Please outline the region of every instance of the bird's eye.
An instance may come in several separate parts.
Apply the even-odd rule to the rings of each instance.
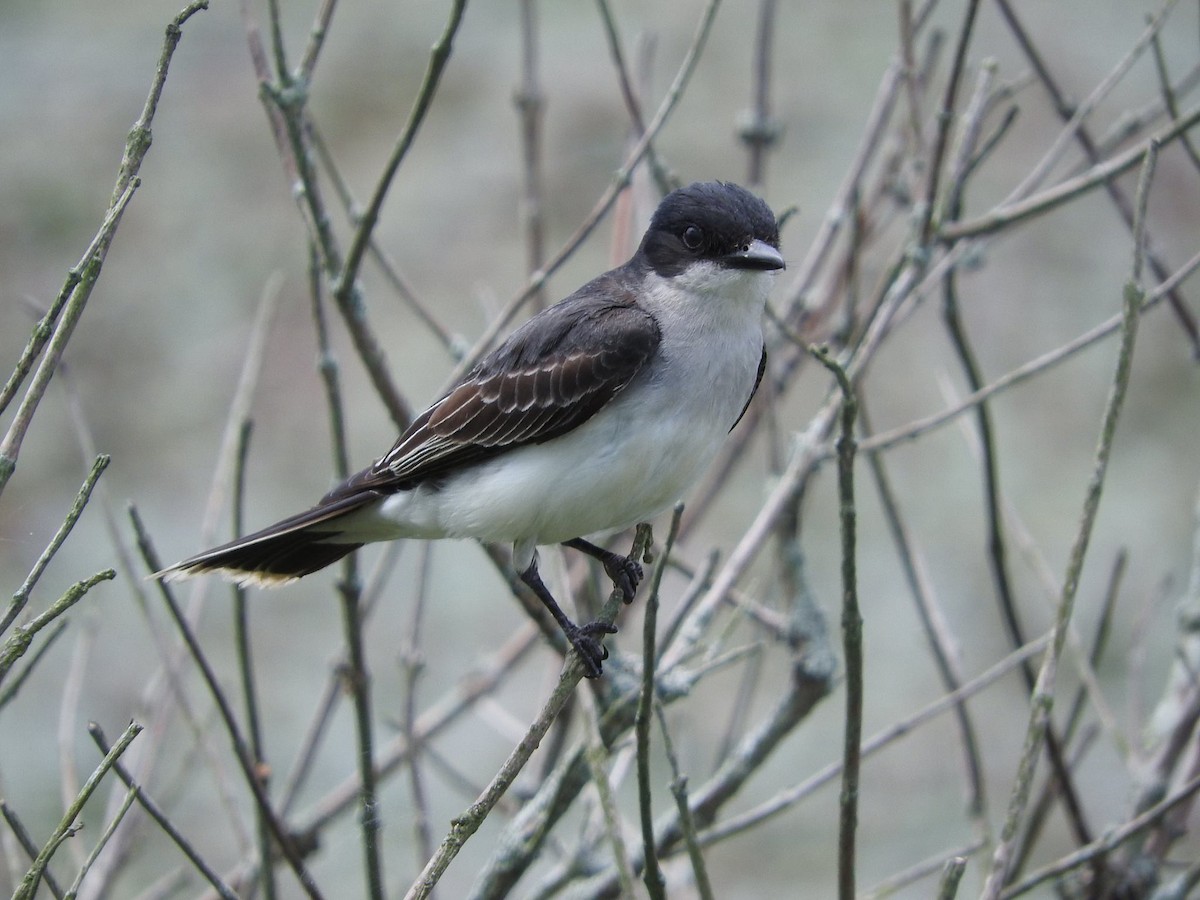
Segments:
[[[696,251],[701,246],[703,239],[703,234],[700,228],[694,225],[688,225],[682,233],[682,240],[685,246],[690,250]]]

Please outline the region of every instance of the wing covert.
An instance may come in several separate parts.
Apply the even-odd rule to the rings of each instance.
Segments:
[[[478,462],[525,444],[541,443],[565,434],[589,419],[631,382],[653,357],[661,340],[657,322],[626,294],[617,302],[587,293],[593,282],[568,300],[534,317],[469,372],[459,384],[416,419],[386,455],[327,494],[324,503],[365,490],[401,490],[445,474],[463,465]]]

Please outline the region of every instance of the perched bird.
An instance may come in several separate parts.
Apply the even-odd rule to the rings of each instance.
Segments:
[[[595,278],[565,299],[533,316],[412,422],[388,453],[329,492],[313,508],[155,573],[170,580],[217,570],[242,585],[281,585],[323,568],[366,543],[404,538],[462,538],[512,542],[514,568],[552,614],[581,658],[588,678],[601,674],[602,636],[616,629],[598,621],[577,627],[560,608],[538,574],[536,545],[561,543],[598,559],[627,603],[632,601],[643,572],[637,562],[596,546],[582,537],[630,526],[672,506],[712,461],[727,434],[740,419],[762,379],[766,359],[761,320],[774,271],[784,268],[776,219],[766,203],[737,185],[710,181],[675,190],[661,201],[635,254],[623,265]]]

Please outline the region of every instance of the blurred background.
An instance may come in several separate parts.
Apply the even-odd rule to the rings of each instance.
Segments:
[[[26,441],[0,507],[0,584],[14,592],[67,512],[96,451],[113,456],[97,497],[41,582],[30,609],[41,609],[76,581],[113,564],[119,571],[72,612],[71,625],[0,718],[0,791],[39,839],[61,815],[63,764],[87,774],[99,759],[83,728],[94,719],[113,737],[139,715],[162,660],[155,644],[176,639],[139,564],[120,561],[111,534],[131,544],[126,504],[136,504],[165,564],[229,536],[227,512],[213,535],[202,533],[213,473],[256,314],[265,293],[278,292],[254,396],[245,521],[253,529],[311,503],[332,484],[329,425],[316,364],[305,230],[263,112],[238,4],[218,2],[186,24],[153,128],[153,145],[94,294]],[[140,114],[174,5],[156,0],[5,0],[0,16],[0,368],[10,372],[36,323],[100,226],[130,126]],[[467,346],[527,280],[517,93],[523,64],[516,3],[470,5],[432,111],[391,188],[376,235],[428,309]],[[1119,549],[1129,560],[1100,683],[1122,727],[1132,730],[1160,695],[1176,642],[1175,611],[1192,560],[1200,454],[1200,394],[1191,343],[1163,305],[1143,319],[1131,388],[1079,597],[1078,629],[1090,636]],[[799,266],[842,181],[898,39],[895,3],[779,4],[770,106],[782,130],[758,189],[775,210],[794,209],[782,235],[788,265]],[[1133,253],[1127,230],[1100,191],[988,245],[961,279],[963,312],[988,379],[994,378],[1118,313]],[[1117,348],[1111,338],[994,401],[1003,487],[1031,542],[1011,550],[1031,634],[1050,624],[1036,555],[1061,579],[1080,509]],[[364,203],[403,124],[448,9],[442,2],[340,4],[311,89],[310,108],[353,193]],[[544,108],[543,206],[547,249],[556,251],[590,210],[625,157],[630,129],[599,18],[592,4],[541,4],[537,23]],[[893,481],[970,675],[1008,652],[991,593],[975,442],[954,424],[888,453]],[[954,728],[944,718],[892,745],[863,769],[860,884],[865,888],[916,862],[970,842]],[[280,591],[253,595],[252,624],[269,755],[286,769],[337,658],[341,623],[329,572]],[[748,178],[738,127],[750,105],[758,3],[725,2],[690,86],[655,147],[681,180]],[[867,649],[866,734],[913,712],[943,693],[873,491],[862,481],[860,576]],[[447,542],[430,548],[421,696],[438,698],[523,622],[500,575],[474,545]],[[836,784],[760,829],[711,851],[718,897],[833,896]],[[862,385],[877,431],[936,412],[966,391],[933,299],[917,307],[874,361]],[[1020,9],[1062,86],[1076,100],[1089,94],[1137,40],[1155,3],[1075,0]],[[1059,121],[992,5],[984,3],[967,61],[995,60],[998,79],[1017,85],[1018,119],[972,185],[967,216],[987,211],[1018,183],[1058,135]],[[437,749],[470,784],[488,780],[556,678],[558,657],[537,645],[504,692],[440,736]],[[367,310],[397,383],[415,406],[434,400],[455,363],[450,355],[368,265],[364,274]],[[195,764],[195,737],[177,720],[151,785],[218,866],[233,865],[245,849],[223,823],[221,785],[180,776]],[[405,547],[367,635],[380,740],[396,733],[403,676],[399,654],[424,556],[416,543]],[[613,3],[627,49],[649,40],[647,117],[657,106],[692,38],[701,3]],[[1174,144],[1165,151],[1151,198],[1151,234],[1163,258],[1177,267],[1200,246],[1200,176]],[[1023,687],[1012,675],[974,701],[985,745],[994,829],[1005,805],[1025,724]],[[754,783],[746,806],[840,758],[841,685],[789,739]],[[395,431],[334,313],[329,315],[346,398],[352,467],[363,467],[391,446]],[[836,635],[840,589],[834,481],[827,466],[806,501],[804,542],[812,588]],[[761,446],[682,550],[698,560],[714,546],[727,556],[770,488],[768,453]],[[1098,830],[1126,815],[1134,784],[1118,747],[1102,736],[1081,767],[1087,807]],[[707,716],[682,710],[675,739],[693,772],[711,767],[711,734],[720,735],[739,684],[733,676],[706,685]],[[228,591],[215,581],[181,591],[199,613],[199,634],[222,680],[235,684]],[[417,871],[403,784],[385,789],[383,844],[390,887],[406,886]],[[546,286],[551,301],[622,259],[608,218]],[[1160,95],[1152,59],[1141,58],[1091,120],[1101,135]],[[298,808],[313,804],[352,770],[353,727],[344,703]],[[357,832],[348,816],[312,861],[319,879],[360,896]],[[1179,9],[1161,35],[1164,58],[1177,76],[1197,65],[1197,9]],[[788,396],[779,427],[800,433],[827,394],[828,374],[811,366]],[[168,845],[154,832],[113,896],[138,897],[167,870]],[[450,869],[447,897],[463,893],[497,834],[490,822]],[[435,841],[471,797],[448,778],[436,779],[431,808]],[[285,37],[297,58],[309,31],[312,4],[283,3]],[[635,605],[614,648],[636,653],[641,612]],[[956,36],[963,4],[941,2],[933,24]],[[748,593],[772,594],[765,568],[742,582]],[[106,821],[98,803],[87,811],[88,847]],[[962,895],[976,892],[984,860],[975,860]],[[928,880],[903,896],[930,896]],[[537,760],[520,784],[535,787]],[[199,721],[212,719],[198,690]]]

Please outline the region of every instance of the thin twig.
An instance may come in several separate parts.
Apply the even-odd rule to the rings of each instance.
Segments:
[[[224,900],[236,900],[237,896],[199,854],[192,845],[175,826],[163,810],[136,782],[127,770],[118,762],[114,762],[113,770],[128,789],[129,798],[134,799],[157,824]],[[97,723],[89,723],[88,731],[99,748],[106,754],[111,752],[103,731]],[[270,868],[265,861],[262,867]]]
[[[419,553],[419,566],[412,609],[398,656],[403,674],[403,709],[402,732],[412,752],[408,763],[409,787],[412,798],[412,828],[417,856],[417,866],[421,865],[433,855],[433,849],[428,800],[420,762],[421,745],[416,732],[418,711],[417,686],[425,665],[425,656],[422,650],[421,628],[427,604],[433,547],[430,542],[424,542]]]
[[[91,588],[104,581],[113,580],[116,576],[115,570],[107,569],[99,572],[87,579],[75,583],[68,590],[25,626],[17,626],[0,647],[0,682],[2,682],[12,667],[28,650],[37,634],[81,600]]]
[[[433,333],[454,359],[458,359],[464,351],[462,339],[450,332],[436,317],[421,300],[393,257],[372,234],[369,245],[369,252],[387,282],[402,300]],[[359,220],[361,207],[335,160],[322,131],[315,122],[310,122],[307,131],[314,150],[342,205],[348,220],[356,226]]]
[[[934,218],[937,206],[938,187],[944,159],[948,150],[958,91],[965,74],[966,57],[980,0],[969,0],[964,15],[964,21],[958,33],[958,40],[951,69],[939,111],[933,151],[928,165],[926,189],[920,213],[921,217],[917,232],[919,244],[923,248],[929,246],[935,229]]]
[[[406,122],[378,179],[374,190],[361,217],[343,264],[337,276],[333,292],[340,306],[358,301],[355,284],[362,259],[381,212],[384,201],[400,165],[412,145],[430,107],[451,54],[455,36],[461,23],[466,6],[466,0],[453,0],[448,18],[442,33],[431,49],[426,70]]]
[[[657,624],[661,581],[678,533],[683,510],[682,504],[676,504],[667,539],[653,574],[644,611],[643,628],[642,681],[635,722],[638,794],[644,858],[643,880],[651,897],[662,897],[665,883],[654,849],[649,757],[651,716],[654,701]]]
[[[1174,121],[1160,132],[1151,137],[1147,143],[1133,147],[1102,162],[1098,162],[1082,174],[1061,182],[1036,194],[1001,205],[977,218],[948,224],[940,229],[937,237],[948,242],[990,234],[1055,209],[1067,202],[1078,198],[1097,187],[1111,183],[1114,179],[1144,162],[1150,143],[1166,145],[1200,123],[1200,108],[1191,110],[1184,118]]]
[[[1043,828],[1058,794],[1059,784],[1058,779],[1050,778],[1043,783],[1041,793],[1027,818],[1020,844],[1015,855],[1014,871],[1021,871]],[[1087,662],[1088,668],[1094,672],[1105,647],[1117,597],[1117,589],[1124,566],[1125,555],[1122,551],[1118,556],[1100,614],[1098,627]],[[1085,703],[1090,695],[1095,703],[1096,695],[1092,690],[1092,681],[1080,687],[1068,709],[1060,743],[1063,748],[1071,745],[1086,707]],[[1069,771],[1076,771],[1081,757],[1076,749],[1072,759],[1065,759],[1063,768]],[[1128,753],[1122,753],[1122,757],[1128,762]]]
[[[793,730],[830,691],[832,678],[832,664],[823,654],[812,658],[799,652],[793,656],[788,678],[772,709],[755,727],[751,728],[713,775],[689,793],[689,810],[696,829],[710,826],[725,804],[734,798]],[[673,810],[661,816],[655,827],[657,853],[662,856],[683,841],[684,828],[678,811]],[[611,868],[585,883],[588,889],[602,895],[610,893],[617,880],[615,871]]]
[[[187,6],[169,23],[151,87],[141,114],[130,131],[112,195],[103,223],[77,266],[69,273],[67,282],[52,309],[61,308],[62,312],[46,345],[46,351],[12,423],[0,444],[0,493],[2,493],[16,465],[22,441],[35,412],[98,279],[107,253],[126,207],[140,184],[138,174],[151,142],[151,127],[166,80],[171,59],[182,36],[182,25],[196,13],[208,8],[208,0],[196,0]],[[44,318],[0,396],[0,411],[7,406],[43,344],[45,328],[53,318]]]
[[[1056,615],[1052,642],[1044,657],[1030,704],[1029,722],[1005,821],[983,892],[984,900],[997,900],[1010,875],[1017,830],[1022,819],[1032,786],[1034,765],[1045,735],[1054,698],[1057,666],[1072,618],[1077,589],[1099,505],[1116,428],[1128,386],[1140,309],[1146,297],[1140,283],[1143,263],[1144,215],[1158,149],[1157,142],[1151,141],[1137,191],[1138,225],[1134,231],[1134,260],[1131,277],[1124,290],[1121,340],[1116,368],[1101,427],[1092,476],[1086,489],[1081,520],[1071,551]]]
[[[1020,665],[1022,661],[1045,649],[1052,637],[1047,634],[1032,641],[1024,647],[1001,660],[981,674],[965,682],[959,689],[939,698],[914,714],[891,725],[865,740],[860,751],[864,760],[936,717],[954,708],[964,700],[985,689]],[[802,782],[780,792],[774,797],[751,809],[730,817],[701,834],[702,844],[706,846],[742,833],[789,809],[841,775],[843,763],[839,760],[831,763]]]
[[[839,808],[838,883],[840,900],[854,900],[856,873],[856,842],[863,703],[863,679],[862,618],[858,602],[856,552],[857,513],[855,504],[853,468],[857,444],[854,435],[857,413],[857,401],[847,373],[824,350],[814,350],[815,357],[834,375],[842,396],[839,436],[837,442],[839,516],[841,532],[842,623],[846,678],[846,709],[844,729],[842,783]]]
[[[271,829],[273,835],[301,886],[312,900],[320,900],[321,893],[305,865],[294,838],[287,830],[272,808],[229,702],[189,623],[180,608],[169,585],[159,580],[157,584],[161,595],[215,703],[230,742],[234,757],[242,771],[246,783]],[[161,562],[150,541],[135,507],[131,506],[129,512],[142,554],[151,571],[157,571],[162,568]]]
[[[436,702],[427,707],[416,723],[416,734],[420,742],[427,745],[436,736],[472,709],[475,703],[494,692],[514,666],[535,646],[537,633],[530,626],[522,629],[478,669],[468,673]],[[324,795],[305,816],[301,816],[301,833],[318,833],[334,820],[355,808],[360,789],[359,778],[356,772]],[[413,749],[402,735],[397,735],[377,755],[376,773],[379,779],[384,779],[410,760]]]
[[[1025,893],[1048,880],[1103,856],[1160,819],[1177,806],[1193,797],[1200,789],[1200,775],[1193,778],[1161,801],[1118,827],[1108,831],[1091,844],[1031,873],[1020,882],[1007,887],[997,895],[1002,900],[1007,900]]]
[[[631,900],[635,897],[634,874],[614,795],[612,780],[606,767],[608,751],[603,741],[599,721],[601,714],[594,692],[584,691],[578,695],[584,713],[582,717],[585,723],[587,747],[584,754],[588,765],[591,782],[597,793],[603,828],[613,852],[613,864],[618,876],[621,897]],[[657,890],[650,889],[650,895],[653,900],[663,900],[662,888],[658,886]]]
[[[1064,153],[1067,145],[1078,138],[1078,133],[1085,120],[1115,87],[1137,60],[1149,47],[1153,38],[1164,25],[1172,9],[1180,0],[1166,0],[1133,45],[1111,70],[1082,101],[1074,105],[1063,128],[1039,161],[1010,193],[1003,205],[1028,196],[1038,185],[1042,183]]]
[[[1037,74],[1039,80],[1049,95],[1057,113],[1062,120],[1071,121],[1077,109],[1062,92],[1008,0],[998,0],[997,4],[1001,15]],[[1200,331],[1194,317],[1178,293],[1173,290],[1168,293],[1168,300],[1180,324],[1192,345],[1194,355],[1200,356]],[[1112,180],[1107,180],[1105,187],[1126,226],[1132,230],[1134,223],[1134,214],[1132,206],[1124,191]],[[1088,161],[1095,167],[1103,153],[1081,121],[1073,133]],[[1166,281],[1170,269],[1154,252],[1147,251],[1148,260],[1157,281]],[[1156,39],[1159,28],[1152,20],[1143,36]],[[1159,22],[1165,22],[1165,10]]]
[[[1007,562],[1007,544],[1000,502],[999,463],[990,408],[986,401],[975,408],[983,479],[988,561],[994,586],[996,599],[1012,648],[1021,647],[1026,641],[1025,630],[1020,618]],[[958,268],[947,269],[942,281],[943,322],[970,389],[977,392],[984,384],[982,370],[959,313],[958,292]],[[1063,744],[1051,723],[1046,732],[1046,748],[1058,794],[1063,801],[1067,820],[1078,843],[1086,844],[1093,838],[1076,789],[1064,759]],[[979,131],[977,126],[964,138],[945,206],[945,219],[952,221],[958,219],[961,213]],[[986,80],[982,79],[972,105],[980,111],[974,119],[980,120],[986,94]],[[1035,679],[1032,665],[1026,664],[1021,668],[1028,691],[1033,689]]]
[[[269,769],[262,737],[250,634],[249,612],[244,587],[234,584],[231,589],[233,595],[234,635],[250,751],[265,791]],[[253,427],[251,419],[242,424],[235,469],[233,498],[231,506],[233,515],[232,532],[236,537],[244,534],[243,511],[245,492],[245,473]],[[271,863],[271,838],[270,829],[261,810],[256,810],[256,816],[260,882],[265,900],[274,900],[276,893],[274,869]]]
[[[670,789],[676,803],[680,826],[695,880],[697,892],[702,900],[713,900],[714,895],[697,834],[697,830],[688,799],[687,777],[682,773],[666,721],[665,711],[661,702],[655,702],[655,712],[663,738],[664,749],[672,774]]]
[[[1156,73],[1158,77],[1163,106],[1170,118],[1179,119],[1178,101],[1171,81],[1161,40],[1161,33],[1157,31],[1152,35],[1152,47]],[[1181,136],[1180,142],[1184,151],[1192,163],[1193,167],[1200,171],[1200,155],[1190,137],[1186,134]]]
[[[313,21],[309,34],[309,40],[302,55],[301,63],[298,68],[298,79],[310,84],[321,51],[324,45],[332,18],[337,5],[337,0],[322,0]],[[277,45],[282,46],[282,39],[276,41]]]
[[[865,900],[879,900],[890,896],[920,880],[924,879],[941,870],[942,876],[939,883],[938,899],[953,897],[953,892],[948,895],[944,893],[948,877],[952,877],[955,888],[964,871],[969,857],[979,851],[983,846],[983,840],[976,840],[949,853],[943,852],[919,862],[879,883],[865,893]]]
[[[70,534],[88,503],[100,477],[109,464],[111,458],[107,455],[101,454],[95,460],[62,523],[34,564],[28,575],[13,596],[0,622],[0,634],[5,633],[27,604],[29,597],[44,571]]]
[[[357,750],[356,757],[360,784],[359,801],[361,810],[359,820],[368,894],[374,900],[383,900],[385,889],[382,855],[379,846],[379,835],[382,825],[374,763],[374,741],[371,702],[371,683],[366,661],[363,633],[362,585],[358,573],[358,553],[351,553],[345,558],[337,587],[342,615],[344,641],[346,646],[345,683],[353,705]],[[334,468],[338,479],[349,477],[349,455],[345,424],[345,405],[340,387],[338,364],[330,345],[325,319],[317,250],[313,246],[310,263],[312,306],[319,361],[318,366],[325,390],[329,417]]]
[[[634,87],[634,80],[627,66],[618,28],[608,0],[596,0],[613,63],[616,70],[623,100],[634,127],[634,134],[640,137],[646,131],[639,94]],[[659,191],[664,195],[676,186],[667,166],[659,156],[654,144],[649,143],[646,150],[647,165]]]
[[[110,841],[123,821],[135,798],[133,790],[128,790],[120,806],[102,833],[99,839],[83,861],[74,881],[65,896],[67,900],[75,900],[79,894],[83,881],[91,870],[99,856],[107,847]]]
[[[918,557],[918,552],[908,528],[903,519],[881,454],[873,453],[867,456],[883,509],[883,514],[900,557],[901,564],[944,689],[952,693],[962,685],[962,678],[953,640],[927,574]],[[979,744],[969,712],[964,701],[955,708],[955,719],[960,733],[968,786],[968,812],[982,830],[987,830],[986,790]],[[864,405],[862,417],[865,425],[867,418]]]
[[[312,154],[305,110],[308,85],[290,74],[279,60],[274,81],[258,28],[250,13],[248,0],[243,0],[242,12],[250,53],[278,151],[313,242],[319,249],[324,275],[335,286],[344,285],[345,289],[334,293],[337,307],[361,361],[379,397],[398,429],[403,430],[411,419],[411,409],[392,379],[381,344],[368,323],[365,305],[355,277],[343,282],[344,262],[324,201]],[[355,235],[369,235],[373,227],[364,231],[361,223]],[[276,36],[276,47],[282,40]]]
[[[2,493],[16,466],[22,443],[40,403],[100,275],[107,252],[123,214],[135,191],[141,185],[137,177],[131,179],[106,213],[103,223],[85,254],[68,278],[76,282],[65,305],[25,394],[4,437],[0,442],[0,493]]]
[[[39,849],[21,820],[16,813],[5,800],[0,799],[0,812],[13,834],[17,843],[32,861],[38,857]],[[58,900],[62,900],[64,892],[48,869],[43,874],[43,880],[49,890]]]
[[[416,900],[427,897],[465,843],[476,831],[515,779],[541,741],[574,690],[583,673],[577,654],[573,653],[567,659],[557,685],[543,704],[535,720],[475,803],[452,821],[452,827],[434,856],[406,894],[406,900]],[[615,589],[599,619],[610,623],[614,618],[622,599],[619,591]]]
[[[4,689],[0,693],[0,711],[15,698],[26,681],[60,636],[65,632],[68,622],[60,620],[40,643],[22,667],[8,682]]]
[[[544,260],[544,243],[542,189],[542,122],[545,99],[540,86],[538,64],[537,0],[520,0],[521,44],[521,80],[514,97],[520,120],[523,177],[522,217],[525,227],[526,265],[528,273],[532,274],[541,268]],[[534,309],[541,309],[545,304],[544,293],[540,289],[533,297]]]
[[[132,721],[115,745],[107,752],[101,762],[89,777],[39,853],[13,894],[13,900],[33,900],[50,859],[62,843],[77,832],[79,827],[76,822],[87,802],[101,781],[140,732],[143,727]]]
[[[159,670],[146,680],[146,688],[140,700],[150,726],[139,745],[137,757],[129,763],[133,773],[141,783],[151,783],[164,744],[174,733],[172,724],[176,716],[182,716],[198,745],[208,743],[189,695],[183,684],[182,672],[187,661],[187,650],[181,641],[171,641],[164,625],[156,619],[142,580],[131,578],[131,591],[139,602],[139,610],[152,634],[161,662]],[[234,479],[241,425],[249,417],[266,344],[282,281],[278,275],[272,275],[265,283],[242,355],[243,361],[222,432],[198,532],[202,545],[215,542]],[[118,863],[124,858],[135,832],[127,828],[119,831],[109,852],[102,857],[88,887],[98,884],[100,895],[117,876]],[[201,580],[194,583],[187,610],[189,620],[198,621],[211,581]],[[109,806],[123,799],[123,790],[114,789]],[[131,557],[127,568],[131,574],[140,569]],[[120,534],[114,517],[111,529],[114,534]]]
[[[782,127],[779,122],[772,118],[770,110],[770,93],[773,57],[773,41],[776,29],[777,0],[759,0],[753,66],[752,106],[745,114],[738,130],[739,137],[746,146],[748,153],[747,183],[752,189],[765,183],[765,176],[767,153],[782,135]]]
[[[965,396],[957,403],[935,414],[863,440],[860,445],[861,452],[871,452],[888,449],[900,443],[912,440],[945,424],[973,408],[984,399],[1015,386],[1072,357],[1084,349],[1120,331],[1123,317],[1118,313],[1064,344],[999,377],[986,386]],[[1145,297],[1140,308],[1143,314],[1168,296],[1169,292],[1200,268],[1200,251],[1168,279]],[[826,449],[824,455],[831,456],[833,451]]]

